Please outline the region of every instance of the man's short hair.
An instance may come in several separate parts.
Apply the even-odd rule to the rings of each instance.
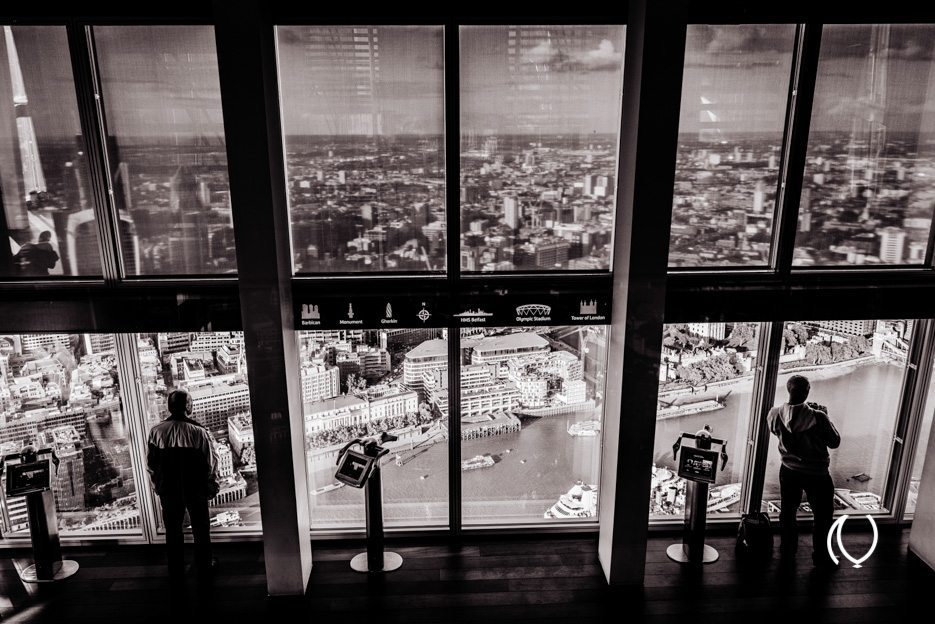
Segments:
[[[804,401],[808,396],[810,389],[810,382],[805,376],[799,375],[793,375],[788,380],[786,385],[790,398],[790,399],[795,398]]]
[[[185,389],[177,389],[170,392],[167,398],[167,401],[169,412],[174,415],[185,415],[187,410],[187,402],[190,395]]]
[[[40,233],[39,238],[38,237],[39,242],[46,242],[51,240],[52,234],[50,231],[44,231]]]

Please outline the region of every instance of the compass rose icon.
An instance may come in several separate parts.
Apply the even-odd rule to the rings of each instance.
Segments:
[[[417,317],[424,323],[431,317],[431,313],[425,308],[425,302],[422,302],[422,309],[417,313]]]

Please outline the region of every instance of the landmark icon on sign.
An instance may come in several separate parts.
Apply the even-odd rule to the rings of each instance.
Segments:
[[[580,300],[579,313],[582,315],[597,315],[597,304],[596,300],[592,299],[592,300]]]
[[[320,319],[320,317],[318,305],[307,304],[303,304],[302,307],[301,318],[304,320],[311,320]]]
[[[516,312],[517,316],[524,317],[529,317],[546,316],[550,314],[551,310],[550,306],[542,304],[527,304],[516,307]]]
[[[355,315],[351,302],[348,305],[348,310],[347,315],[348,319],[353,319]]]
[[[431,313],[425,308],[425,302],[422,302],[422,309],[417,313],[417,317],[424,323],[431,317]]]
[[[390,320],[393,316],[392,307],[391,303],[387,303],[386,305],[385,312],[385,317]]]

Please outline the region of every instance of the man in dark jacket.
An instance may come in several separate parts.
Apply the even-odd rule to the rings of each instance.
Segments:
[[[218,564],[211,554],[208,501],[216,495],[219,489],[217,478],[218,459],[213,440],[207,430],[199,423],[190,418],[193,408],[192,398],[186,390],[175,390],[168,395],[169,416],[151,429],[148,441],[147,465],[154,487],[160,498],[165,526],[170,576],[177,578],[184,574],[184,546],[183,527],[184,511],[188,509],[195,545],[195,563],[200,575],[210,574]]]
[[[841,437],[828,416],[826,408],[815,403],[805,403],[811,387],[808,378],[794,374],[787,382],[789,401],[769,411],[767,419],[770,432],[778,437],[782,465],[780,469],[781,509],[780,517],[781,539],[781,554],[792,555],[797,551],[797,533],[796,516],[803,490],[812,509],[814,521],[812,559],[817,566],[833,564],[825,548],[827,534],[832,527],[834,487],[829,471],[830,459],[828,450],[840,446]]]

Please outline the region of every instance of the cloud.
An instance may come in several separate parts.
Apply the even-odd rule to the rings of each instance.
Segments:
[[[885,58],[911,60],[935,60],[935,29],[931,24],[923,25],[862,25],[828,26],[822,31],[821,54],[823,58],[867,58],[874,43],[879,47],[880,57]]]
[[[601,40],[594,49],[566,52],[553,45],[552,39],[548,39],[541,42],[523,54],[523,62],[538,65],[547,65],[554,71],[619,71],[622,65],[622,53],[616,50],[613,43],[606,39]]]
[[[932,60],[935,56],[935,52],[932,47],[931,42],[921,42],[915,39],[906,39],[908,40],[897,42],[895,45],[891,44],[886,51],[886,57],[895,58],[910,60]]]
[[[601,41],[596,49],[584,52],[580,57],[579,61],[585,68],[592,71],[617,70],[621,65],[623,55],[615,50],[612,42],[606,39]]]
[[[689,27],[687,48],[695,53],[702,52],[706,54],[728,54],[741,53],[746,55],[757,54],[773,54],[780,53],[791,54],[794,40],[794,29],[787,25],[693,25]]]

